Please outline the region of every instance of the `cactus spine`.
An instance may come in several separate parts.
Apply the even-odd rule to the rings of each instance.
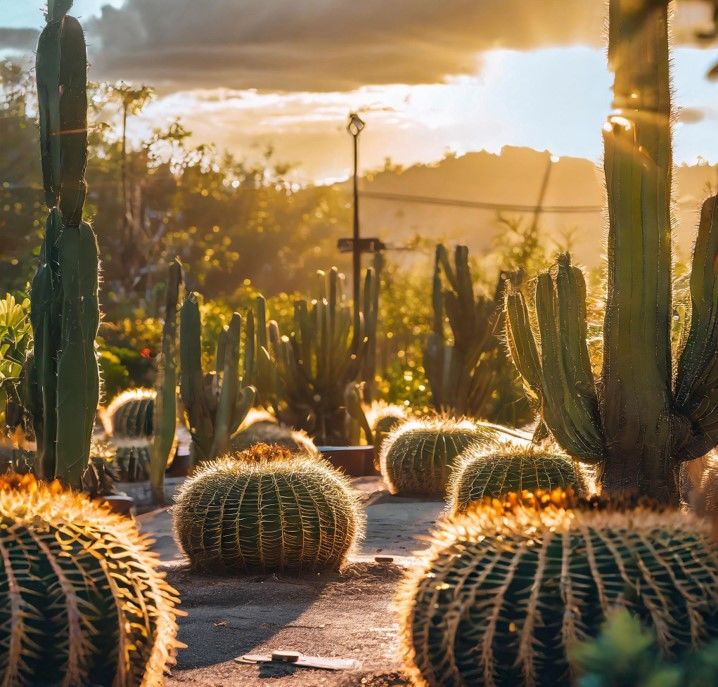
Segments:
[[[515,492],[572,488],[577,493],[582,493],[585,488],[583,478],[572,460],[560,454],[552,454],[530,448],[511,446],[497,450],[487,450],[480,446],[468,448],[464,453],[452,476],[448,490],[449,500],[449,510],[454,514],[465,512],[473,503],[488,498],[500,498],[511,492]]]
[[[604,128],[605,168],[609,215],[607,300],[604,324],[603,368],[599,384],[594,383],[586,341],[585,280],[580,270],[572,266],[567,255],[561,256],[555,269],[539,276],[535,288],[535,312],[532,316],[525,294],[515,290],[506,297],[507,337],[511,353],[530,394],[537,400],[546,426],[568,454],[598,466],[604,493],[635,490],[670,504],[679,502],[679,463],[704,454],[718,442],[718,409],[710,400],[716,389],[718,328],[715,324],[718,298],[718,195],[704,202],[693,259],[691,282],[692,311],[690,328],[678,364],[675,386],[672,377],[670,326],[671,314],[671,161],[668,14],[668,0],[631,2],[610,0],[609,63],[615,74],[614,111]],[[531,324],[534,317],[539,329],[535,332]]]
[[[287,449],[259,444],[247,451],[209,463],[187,481],[176,498],[177,503],[173,511],[176,537],[194,568],[210,572],[277,571],[308,572],[342,567],[364,530],[364,516],[347,478],[322,460],[292,455]]]
[[[246,384],[240,373],[241,316],[235,312],[228,326],[223,329],[218,339],[216,357],[216,370],[205,374],[202,369],[201,350],[201,320],[197,293],[189,292],[180,310],[180,333],[181,397],[189,422],[195,462],[201,462],[226,453],[229,449],[231,436],[236,432],[252,406],[255,398],[255,388]],[[245,369],[251,368],[245,348]]]
[[[530,420],[531,412],[516,379],[499,337],[505,280],[511,276],[505,273],[500,275],[493,298],[475,294],[469,262],[468,247],[460,245],[455,247],[453,267],[445,246],[438,244],[435,253],[432,300],[434,312],[432,331],[428,337],[424,353],[424,366],[431,389],[433,405],[437,410],[457,415],[465,415],[517,426]],[[453,343],[447,343],[445,332],[445,316],[451,330]],[[442,280],[442,271],[448,284],[445,289]]]
[[[402,594],[402,645],[413,684],[434,687],[484,686],[501,687],[567,687],[572,684],[566,651],[578,640],[597,635],[611,607],[623,606],[656,630],[663,655],[679,654],[699,647],[718,636],[718,545],[711,536],[709,524],[695,517],[672,511],[656,512],[647,507],[624,510],[594,502],[583,504],[558,491],[527,496],[508,495],[505,501],[490,500],[441,525],[422,566],[411,572]]]
[[[99,323],[98,288],[98,248],[93,230],[82,218],[86,189],[84,175],[87,158],[86,48],[82,29],[77,19],[65,15],[73,2],[52,0],[48,3],[47,24],[39,39],[36,62],[41,152],[45,201],[50,210],[40,256],[40,263],[32,283],[31,318],[34,336],[34,369],[30,373],[37,396],[32,402],[38,449],[37,472],[43,478],[58,478],[67,484],[79,487],[83,473],[88,463],[91,434],[99,396],[99,376],[95,350],[95,340]]]
[[[154,433],[150,464],[150,483],[154,502],[160,505],[164,503],[164,474],[174,444],[176,430],[177,382],[176,359],[177,337],[177,310],[179,299],[179,293],[182,282],[182,269],[180,261],[176,260],[169,265],[165,302],[165,315],[163,327],[162,348],[158,368],[153,418]]]
[[[36,483],[33,477],[12,475],[0,478],[0,611],[3,617],[2,640],[0,644],[0,674],[4,685],[84,685],[161,686],[165,668],[174,661],[178,596],[156,569],[158,560],[132,521],[112,514],[80,494],[62,491],[57,483]]]

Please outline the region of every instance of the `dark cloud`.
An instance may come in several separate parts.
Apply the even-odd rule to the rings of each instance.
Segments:
[[[30,28],[18,28],[0,27],[0,48],[25,51],[33,49],[35,47],[39,33],[36,29]]]
[[[549,45],[603,44],[605,4],[599,0],[126,0],[122,8],[103,7],[101,16],[88,26],[94,66],[99,77],[144,80],[168,89],[218,86],[280,90],[344,90],[365,84],[438,82],[448,75],[476,72],[478,51],[496,47],[523,49]]]

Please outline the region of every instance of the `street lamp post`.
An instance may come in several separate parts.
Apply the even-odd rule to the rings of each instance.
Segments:
[[[352,247],[353,269],[353,308],[355,332],[359,332],[360,317],[361,283],[361,255],[358,198],[358,138],[366,123],[355,113],[350,113],[347,129],[353,140],[353,236]]]

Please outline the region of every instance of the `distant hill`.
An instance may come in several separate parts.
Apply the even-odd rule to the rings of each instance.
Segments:
[[[399,244],[418,234],[427,237],[467,243],[476,255],[488,250],[501,225],[497,223],[497,211],[393,199],[378,199],[371,194],[397,194],[516,206],[535,206],[551,154],[530,149],[505,146],[498,155],[481,152],[446,158],[434,164],[413,166],[403,169],[390,169],[362,178],[360,190],[367,194],[361,201],[362,234],[366,236],[377,236],[393,244]],[[593,162],[582,158],[562,157],[552,164],[544,201],[544,207],[603,207],[603,173]],[[674,176],[674,197],[677,203],[676,241],[682,254],[688,255],[692,247],[700,204],[707,194],[708,183],[716,187],[718,169],[710,165],[678,166]],[[603,211],[591,210],[572,214],[543,213],[539,223],[549,238],[560,240],[562,232],[576,228],[574,253],[575,261],[591,266],[598,264],[603,254],[605,221]],[[504,216],[524,216],[526,221],[532,221],[532,213],[504,210]]]

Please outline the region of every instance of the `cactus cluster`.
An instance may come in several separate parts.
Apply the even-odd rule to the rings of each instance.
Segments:
[[[47,3],[47,23],[40,36],[36,54],[36,72],[44,194],[49,212],[37,270],[32,282],[31,309],[34,349],[27,393],[36,437],[38,456],[36,468],[40,476],[47,479],[58,478],[68,485],[79,486],[89,459],[90,440],[99,398],[99,375],[95,349],[95,339],[99,324],[98,285],[98,246],[92,227],[82,220],[86,191],[84,175],[87,161],[87,60],[84,36],[79,21],[66,14],[73,2],[54,0]]]
[[[284,448],[259,445],[246,452],[207,463],[188,480],[177,495],[173,513],[176,538],[195,569],[213,573],[260,571],[284,571],[299,573],[341,568],[364,531],[364,514],[346,477],[321,460],[293,455]]]
[[[157,394],[154,389],[138,388],[131,388],[120,393],[111,400],[104,412],[109,421],[109,431],[116,445],[144,446],[150,443],[154,434],[154,421],[155,403]]]
[[[5,685],[161,685],[165,668],[174,661],[178,596],[156,569],[158,559],[148,548],[149,541],[140,535],[132,522],[92,503],[86,496],[61,490],[59,483],[39,484],[30,476],[0,476],[0,612],[3,617],[0,647],[0,674]]]
[[[366,368],[366,358],[374,348],[370,337],[375,336],[375,329],[367,329],[367,324],[375,321],[373,297],[367,297],[357,330],[353,323],[351,308],[341,294],[341,277],[335,267],[327,273],[319,272],[319,298],[310,304],[303,300],[295,302],[294,329],[289,336],[279,336],[275,328],[271,344],[272,358],[277,366],[278,380],[278,416],[285,424],[305,430],[321,445],[345,445],[350,443],[350,428],[347,393],[351,394]],[[375,288],[373,271],[368,269],[363,293],[373,294]]]
[[[380,458],[381,474],[390,493],[406,495],[444,496],[451,473],[460,455],[472,445],[490,446],[501,437],[497,428],[467,420],[456,420],[440,417],[406,421],[389,435],[383,446]]]
[[[604,494],[635,490],[669,504],[679,503],[679,463],[705,454],[718,443],[718,406],[712,400],[717,390],[718,329],[715,325],[718,305],[718,195],[703,203],[690,279],[691,314],[677,366],[672,363],[671,232],[671,103],[669,73],[668,2],[611,0],[609,7],[609,63],[614,73],[614,111],[604,127],[604,163],[608,203],[608,270],[601,379],[595,382],[586,339],[585,281],[582,272],[572,265],[568,255],[561,256],[556,267],[538,277],[531,293],[511,289],[506,298],[507,338],[511,354],[530,394],[540,408],[543,421],[566,453],[597,466]]]
[[[514,276],[507,273],[500,274],[494,296],[475,295],[469,260],[468,247],[461,245],[455,247],[453,267],[445,246],[438,244],[436,250],[433,281],[433,325],[424,349],[424,366],[431,390],[433,406],[439,411],[459,415],[464,415],[517,426],[530,421],[532,413],[519,385],[499,335],[502,327],[502,309],[505,280]],[[448,321],[453,341],[447,342],[445,317]]]
[[[474,686],[512,687],[524,685],[559,687],[573,684],[566,652],[578,640],[597,635],[611,607],[623,606],[656,630],[658,643],[664,655],[680,654],[718,637],[718,543],[712,538],[708,524],[692,516],[673,511],[656,511],[644,504],[622,510],[617,504],[604,506],[594,500],[585,503],[559,491],[507,496],[505,501],[489,500],[440,525],[422,565],[409,575],[402,592],[402,646],[413,684],[433,687]]]
[[[571,488],[577,493],[583,493],[585,488],[583,478],[574,461],[564,455],[523,447],[507,445],[498,449],[490,450],[480,446],[472,446],[464,452],[452,476],[448,490],[449,510],[454,514],[465,512],[473,503],[486,498],[499,498],[511,492],[533,491],[539,489]]]
[[[192,438],[193,457],[195,462],[202,462],[226,453],[229,449],[232,435],[237,431],[253,404],[255,396],[255,388],[247,384],[247,379],[255,363],[255,350],[250,337],[245,340],[243,363],[240,369],[240,349],[242,318],[238,313],[234,313],[229,324],[220,333],[217,345],[215,370],[204,374],[202,366],[201,330],[202,326],[197,293],[190,292],[185,299],[180,311],[180,334],[181,396]]]

